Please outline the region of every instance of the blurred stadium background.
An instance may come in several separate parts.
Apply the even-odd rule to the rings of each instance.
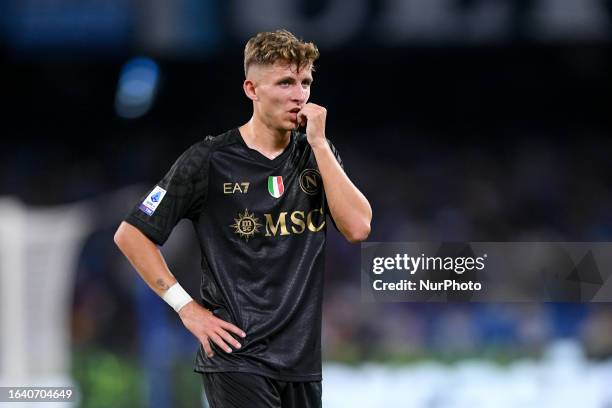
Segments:
[[[602,0],[230,0],[5,0],[0,3],[1,90],[2,108],[0,163],[0,385],[75,385],[81,392],[81,407],[188,407],[200,403],[200,378],[190,370],[197,344],[170,309],[145,287],[114,246],[111,236],[130,205],[163,175],[180,152],[205,135],[218,133],[247,121],[251,107],[242,92],[242,48],[254,32],[284,27],[319,45],[321,51],[311,101],[328,107],[328,135],[338,147],[350,176],[368,197],[375,211],[371,241],[610,241],[612,233],[612,141],[612,1]],[[333,229],[329,229],[324,317],[324,407],[612,407],[612,308],[607,304],[366,304],[360,302],[359,247],[349,245]],[[163,250],[178,279],[196,296],[199,279],[199,261],[191,227],[181,223]]]

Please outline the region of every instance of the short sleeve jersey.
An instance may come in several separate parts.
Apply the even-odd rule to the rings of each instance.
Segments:
[[[162,180],[133,208],[126,220],[160,246],[164,243],[179,220],[186,217],[193,222],[200,245],[202,258],[201,301],[217,316],[236,325],[247,333],[240,349],[227,354],[211,342],[214,353],[212,358],[207,357],[200,345],[195,364],[195,372],[237,371],[254,373],[285,381],[321,381],[321,328],[327,204],[321,176],[313,153],[304,133],[293,131],[289,145],[278,157],[269,159],[246,145],[237,128],[215,137],[210,136],[192,146],[182,154]],[[332,151],[341,166],[341,159],[330,141]]]

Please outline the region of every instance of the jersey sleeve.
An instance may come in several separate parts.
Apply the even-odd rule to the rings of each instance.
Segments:
[[[331,141],[331,140],[327,139],[328,143],[333,154],[336,159],[343,170],[344,170],[344,165],[338,151]],[[328,214],[335,228],[339,231],[334,219],[333,218],[330,210],[328,205],[327,198],[325,198],[325,213]]]
[[[334,156],[338,162],[342,169],[344,169],[344,165],[342,160],[340,156],[338,151],[331,141],[332,140],[327,139],[329,145],[332,152]]]
[[[140,200],[132,209],[125,219],[125,221],[137,228],[157,245],[163,245],[178,222],[184,218],[195,220],[203,210],[206,200],[208,185],[208,164],[210,153],[204,141],[193,145],[180,156],[161,180],[150,190]]]

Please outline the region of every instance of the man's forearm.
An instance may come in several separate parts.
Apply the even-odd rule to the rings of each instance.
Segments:
[[[370,232],[370,224],[372,216],[372,211],[369,203],[365,196],[357,189],[340,166],[326,141],[312,147],[322,177],[326,195],[331,214],[340,232],[351,242],[357,242],[365,240]]]
[[[115,233],[114,240],[116,244],[142,278],[160,297],[164,295],[169,288],[174,285],[177,281],[170,271],[161,253],[156,245],[136,228],[128,223],[123,222]]]
[[[186,328],[199,340],[208,356],[212,358],[213,354],[210,342],[214,342],[223,350],[228,353],[232,352],[230,345],[237,349],[241,348],[241,344],[231,336],[230,332],[244,338],[246,335],[243,330],[230,323],[215,317],[212,312],[204,308],[190,298],[188,294],[178,285],[174,286],[177,282],[171,273],[158,247],[136,228],[124,221],[115,234],[114,241],[143,279],[153,290],[176,310]],[[183,293],[178,296],[171,294],[178,287]]]

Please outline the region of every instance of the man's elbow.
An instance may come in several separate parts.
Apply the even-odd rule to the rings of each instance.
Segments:
[[[348,241],[353,244],[359,243],[367,239],[371,231],[370,222],[365,222],[360,225],[354,227],[349,230],[345,236]]]
[[[115,233],[113,239],[114,242],[117,247],[121,248],[122,240],[122,234],[119,228]]]
[[[121,248],[125,245],[128,233],[125,223],[122,223],[118,228],[114,235],[113,240],[117,247]]]

